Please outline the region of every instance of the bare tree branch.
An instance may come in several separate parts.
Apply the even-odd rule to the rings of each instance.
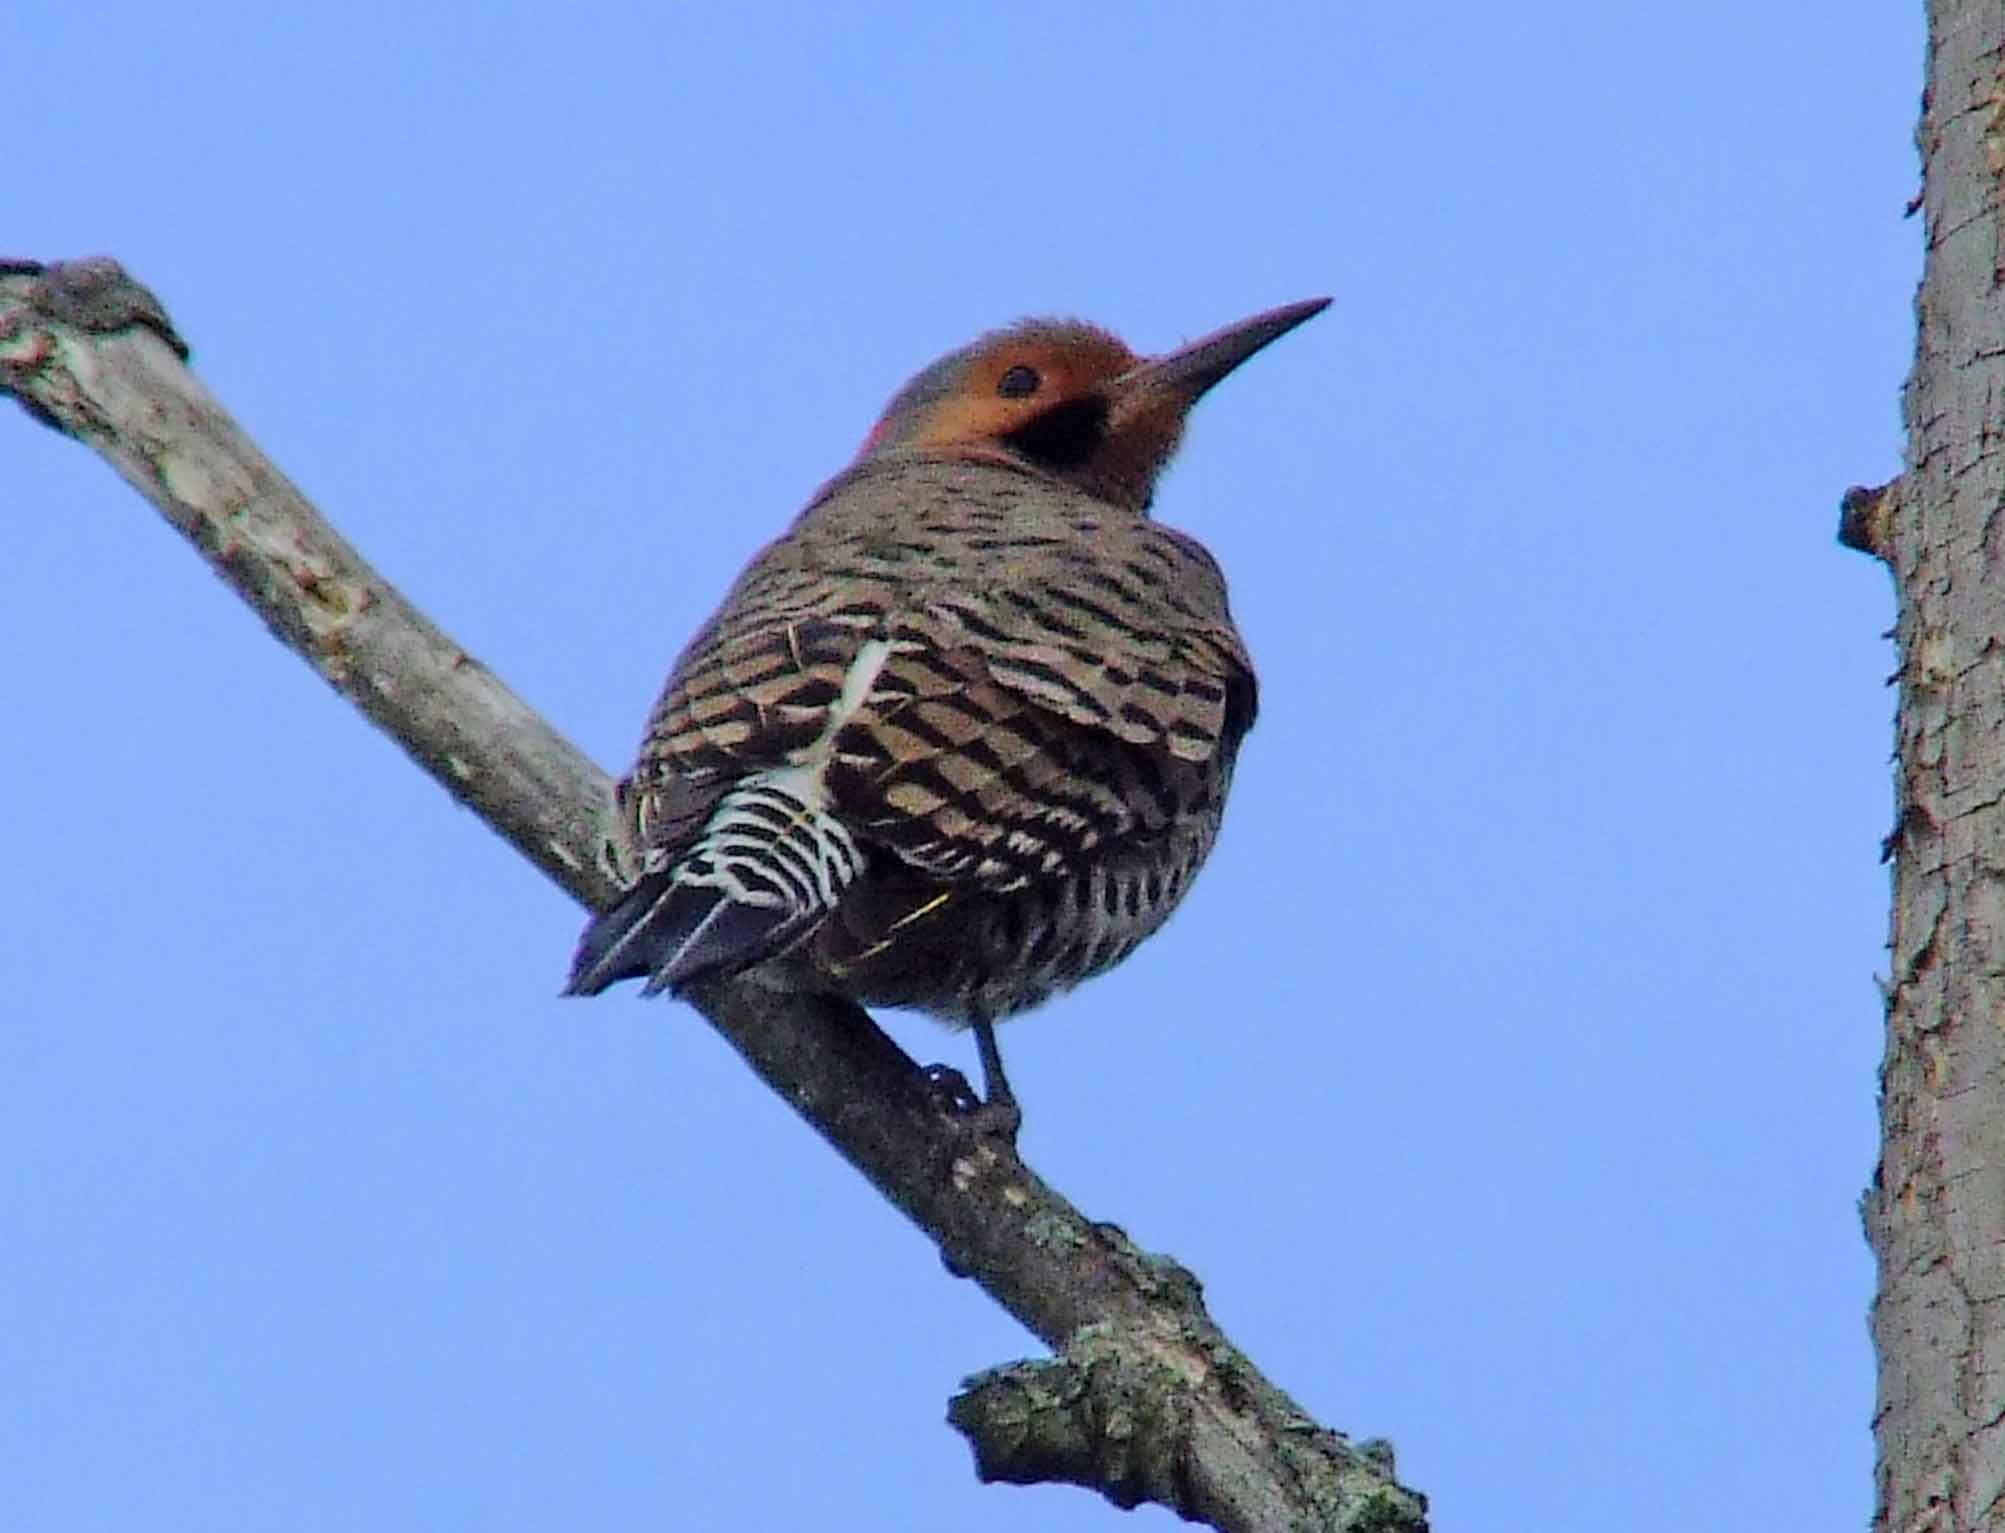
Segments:
[[[1117,1227],[1088,1221],[999,1142],[972,1133],[943,1110],[922,1071],[857,1007],[825,997],[782,997],[749,985],[706,988],[696,1005],[769,1085],[935,1242],[950,1269],[970,1277],[1061,1356],[983,1374],[953,1404],[949,1419],[970,1438],[983,1479],[1082,1483],[1123,1507],[1150,1500],[1221,1529],[1424,1530],[1424,1499],[1395,1482],[1389,1450],[1320,1428],[1232,1346],[1205,1313],[1197,1280],[1174,1262],[1139,1251]],[[163,513],[272,629],[444,787],[582,903],[597,909],[619,893],[628,861],[615,824],[610,779],[390,587],[269,462],[183,365],[187,353],[160,303],[108,259],[59,265],[0,261],[0,385],[37,419],[92,447]]]

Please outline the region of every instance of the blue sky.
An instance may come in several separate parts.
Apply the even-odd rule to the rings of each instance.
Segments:
[[[1922,8],[1348,6],[765,9],[664,17],[641,5],[163,9],[118,1],[86,12],[30,3],[0,19],[18,146],[0,183],[0,250],[42,258],[114,253],[164,297],[210,387],[385,574],[609,769],[624,767],[666,666],[741,563],[852,450],[903,378],[980,330],[1029,312],[1084,315],[1155,351],[1271,304],[1327,292],[1336,304],[1205,400],[1157,508],[1219,556],[1264,686],[1220,848],[1181,914],[1124,969],[1003,1030],[1031,1162],[1083,1207],[1196,1270],[1219,1321],[1325,1424],[1390,1439],[1445,1530],[1856,1526],[1870,1510],[1870,1266],[1854,1207],[1873,1165],[1891,743],[1887,577],[1833,542],[1839,493],[1896,472],[1920,228],[1900,215],[1914,188]],[[13,745],[0,759],[10,864],[0,923],[0,1502],[37,1530],[1115,1526],[1114,1511],[1074,1490],[977,1487],[942,1407],[963,1374],[1035,1351],[680,1007],[557,998],[579,914],[281,649],[106,467],[16,413],[0,420],[0,636]],[[915,1054],[973,1067],[968,1040],[893,1016]]]

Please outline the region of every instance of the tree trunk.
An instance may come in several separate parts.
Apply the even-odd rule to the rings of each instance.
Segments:
[[[1904,478],[1884,490],[1847,496],[1844,540],[1884,558],[1894,574],[1898,604],[1897,823],[1887,843],[1895,883],[1882,1102],[1883,1150],[1863,1211],[1880,1276],[1871,1324],[1878,1357],[1876,1529],[1891,1530],[2005,1529],[2005,577],[2005,304],[1998,301],[2005,257],[1999,191],[2005,171],[2005,9],[1994,0],[1931,0],[1927,81],[1920,131],[1927,241],[1916,360],[1905,398],[1908,450]]]

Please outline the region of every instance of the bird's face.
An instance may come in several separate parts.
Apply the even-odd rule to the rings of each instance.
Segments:
[[[1258,350],[1327,306],[1320,298],[1258,315],[1158,359],[1143,359],[1105,330],[1075,321],[1031,320],[989,335],[931,365],[896,395],[864,444],[860,457],[896,453],[997,462],[1038,471],[1137,513],[1147,510],[1157,479],[1177,447],[1188,412],[1203,393]]]
[[[895,396],[865,443],[863,456],[904,450],[929,456],[1026,461],[1062,476],[1078,468],[1103,447],[1107,433],[1108,385],[1137,364],[1136,355],[1111,334],[1083,323],[1031,319],[983,338],[924,369]]]
[[[1053,415],[1070,414],[1082,417],[1076,447],[1090,448],[1095,416],[1104,425],[1107,386],[1139,360],[1114,336],[1087,326],[1034,321],[980,341],[957,356],[948,388],[941,396],[926,403],[912,424],[911,446],[949,451],[968,445],[1008,442],[1043,425],[1047,435]]]

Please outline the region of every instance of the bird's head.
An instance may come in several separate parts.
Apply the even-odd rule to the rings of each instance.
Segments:
[[[1140,358],[1109,332],[1077,321],[1033,319],[984,336],[921,371],[894,397],[860,450],[859,460],[893,453],[1000,462],[1041,472],[1136,513],[1148,509],[1158,477],[1177,447],[1187,414],[1203,394],[1253,354],[1327,307],[1330,299],[1318,298],[1277,308],[1232,325],[1159,358]]]

